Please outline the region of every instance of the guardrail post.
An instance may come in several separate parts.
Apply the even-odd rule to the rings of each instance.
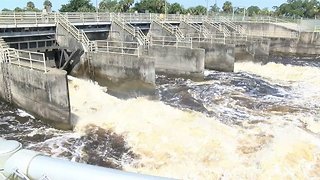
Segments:
[[[43,56],[44,64],[44,68],[45,74],[47,72],[46,65],[46,61],[44,53],[42,54]]]
[[[14,23],[16,27],[17,25],[16,14],[17,13],[13,12],[14,18]]]
[[[36,25],[38,25],[38,23],[37,12],[35,12]]]
[[[31,58],[32,60],[31,52],[28,52],[29,56],[29,58],[31,70],[33,69],[33,64]]]
[[[121,53],[123,56],[124,52],[124,44],[122,40],[121,42]]]

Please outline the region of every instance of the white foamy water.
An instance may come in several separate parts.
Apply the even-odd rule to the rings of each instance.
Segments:
[[[320,177],[320,145],[319,132],[320,126],[318,122],[319,118],[319,113],[312,111],[306,111],[276,113],[271,111],[267,112],[252,112],[261,119],[261,121],[253,121],[249,118],[240,125],[224,125],[221,119],[211,118],[199,112],[191,111],[183,111],[167,105],[162,102],[145,98],[140,98],[125,100],[118,99],[105,93],[105,89],[95,84],[74,78],[69,83],[71,105],[74,116],[76,131],[80,133],[84,132],[88,124],[94,124],[122,135],[134,153],[140,156],[132,163],[126,164],[124,169],[129,171],[161,176],[186,179],[310,179],[316,179]],[[254,63],[236,63],[236,70],[258,75],[272,83],[285,85],[292,87],[292,92],[297,94],[291,101],[298,102],[301,106],[305,105],[309,108],[319,102],[319,97],[316,93],[320,84],[320,69],[311,67],[305,67],[287,66],[271,63],[262,66]],[[310,89],[304,90],[305,86]]]

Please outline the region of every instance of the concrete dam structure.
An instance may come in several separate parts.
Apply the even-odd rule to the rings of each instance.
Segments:
[[[6,101],[21,107],[34,114],[53,123],[62,128],[67,128],[72,126],[70,119],[71,113],[70,107],[67,74],[93,80],[103,85],[111,84],[124,85],[140,84],[147,87],[154,87],[156,73],[193,78],[202,78],[205,69],[229,72],[234,72],[234,62],[247,60],[261,62],[267,62],[270,53],[291,53],[301,55],[318,55],[319,32],[306,30],[296,24],[277,20],[269,17],[258,20],[240,20],[222,17],[178,15],[142,14],[88,13],[52,13],[48,14],[36,13],[4,13],[0,13],[0,97]]]

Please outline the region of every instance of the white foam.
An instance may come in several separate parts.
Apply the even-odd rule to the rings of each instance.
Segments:
[[[124,100],[118,99],[103,92],[103,89],[96,84],[77,79],[73,79],[69,84],[72,112],[79,118],[76,127],[77,132],[84,132],[88,124],[95,124],[105,129],[109,129],[124,136],[128,144],[139,157],[134,163],[125,165],[125,170],[149,174],[184,179],[216,179],[220,178],[235,179],[255,179],[276,178],[280,179],[291,178],[300,178],[307,179],[317,174],[316,167],[320,165],[320,143],[317,137],[298,127],[303,124],[301,118],[305,114],[292,114],[282,115],[259,112],[264,121],[251,125],[249,117],[243,128],[238,126],[226,126],[216,119],[207,117],[203,114],[191,111],[182,111],[158,101],[153,101],[143,98]]]
[[[29,117],[33,119],[35,119],[35,117],[23,110],[19,109],[18,109],[16,113],[17,113],[18,116],[23,117]]]

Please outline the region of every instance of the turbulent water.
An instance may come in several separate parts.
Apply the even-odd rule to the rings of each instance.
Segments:
[[[7,139],[16,139],[23,143],[26,148],[40,151],[50,155],[81,162],[146,174],[187,179],[320,179],[320,62],[312,59],[274,58],[274,62],[259,64],[244,62],[235,64],[236,73],[224,73],[212,71],[205,71],[205,80],[201,82],[163,76],[157,77],[157,97],[142,97],[127,99],[120,99],[107,94],[107,89],[91,82],[74,78],[69,79],[70,97],[73,115],[72,119],[75,125],[74,131],[59,131],[45,124],[22,111],[0,102],[0,130],[1,136]]]

